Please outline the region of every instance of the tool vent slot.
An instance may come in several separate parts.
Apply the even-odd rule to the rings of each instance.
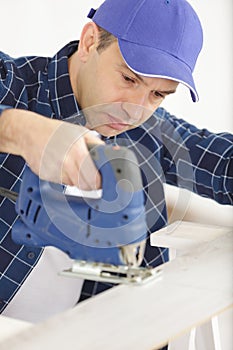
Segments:
[[[25,212],[26,218],[28,216],[29,212],[32,202],[32,200],[29,200],[28,203],[26,210],[26,214]]]
[[[87,231],[86,236],[87,238],[90,237],[91,233],[90,221],[91,219],[91,208],[88,209],[87,218]]]
[[[36,223],[39,213],[41,209],[41,208],[40,204],[37,208],[37,209],[34,216],[33,222]]]

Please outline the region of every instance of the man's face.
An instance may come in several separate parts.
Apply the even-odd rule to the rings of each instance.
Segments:
[[[90,51],[88,58],[81,68],[77,77],[77,86],[74,87],[74,92],[83,111],[86,117],[87,123],[87,127],[96,131],[105,136],[113,136],[136,127],[147,120],[168,94],[175,92],[178,83],[172,80],[157,78],[150,78],[138,75],[131,71],[125,63],[120,52],[117,41],[113,43],[100,53],[95,49]]]

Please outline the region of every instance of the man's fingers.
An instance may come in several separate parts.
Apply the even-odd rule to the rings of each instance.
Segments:
[[[60,182],[61,182],[67,185],[73,186],[77,186],[79,189],[88,191],[89,190],[95,190],[101,188],[101,176],[96,167],[91,157],[88,149],[84,152],[83,150],[80,154],[80,151],[76,153],[76,158],[72,158],[69,154],[66,158],[63,163],[62,172]]]
[[[81,161],[79,163],[79,172],[78,187],[83,190],[96,190],[101,188],[102,181],[101,176],[95,165],[93,160],[91,157],[90,153],[90,149],[91,149],[98,145],[103,145],[104,143],[102,140],[90,131],[90,132],[85,133],[84,137],[86,150],[82,153],[86,155],[83,157],[81,157]]]
[[[44,146],[38,173],[41,178],[49,181],[63,183],[69,185],[77,185],[80,181],[80,185],[85,188],[94,188],[99,187],[101,182],[100,175],[94,176],[96,169],[93,162],[90,158],[89,151],[86,144],[86,140],[90,140],[91,144],[99,144],[103,142],[100,139],[94,135],[89,135],[90,131],[81,126],[75,125],[68,123],[58,121],[53,123],[48,124],[47,120],[44,120],[44,134],[47,130],[47,141]],[[83,166],[83,170],[81,165],[84,161],[87,157],[87,164]]]
[[[84,137],[80,137],[69,147],[62,162],[62,169],[59,181],[67,185],[76,186],[82,190],[95,190],[101,188],[101,176],[96,167],[92,158],[90,154],[90,149],[94,147],[98,144],[104,144],[101,140],[98,143],[98,139],[91,137],[87,139],[90,140],[91,144],[87,145],[85,141]]]
[[[98,134],[92,131],[88,131],[90,132],[86,132],[84,135],[85,142],[87,145],[94,146],[100,144],[98,145],[105,144],[103,140],[102,140],[97,136]]]

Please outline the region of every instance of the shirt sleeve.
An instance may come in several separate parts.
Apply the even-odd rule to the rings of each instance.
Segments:
[[[28,109],[28,100],[27,91],[23,77],[21,75],[20,71],[17,66],[14,59],[4,53],[0,52],[0,113],[5,109],[10,107],[24,109]]]
[[[162,108],[157,112],[161,122],[161,135],[163,146],[163,153],[161,160],[165,177],[165,181],[169,184],[178,186],[192,191],[202,196],[213,199],[221,204],[233,204],[233,135],[229,133],[212,133],[205,129],[199,129],[183,120],[171,115]]]
[[[0,105],[0,115],[1,117],[1,113],[6,109],[12,108],[12,107],[4,105]]]

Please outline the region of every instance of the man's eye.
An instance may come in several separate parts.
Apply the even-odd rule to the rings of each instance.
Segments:
[[[154,97],[164,99],[165,97],[163,94],[157,91],[154,91],[153,93]]]
[[[132,78],[124,74],[122,74],[123,79],[127,82],[131,83],[135,83],[135,80]]]

